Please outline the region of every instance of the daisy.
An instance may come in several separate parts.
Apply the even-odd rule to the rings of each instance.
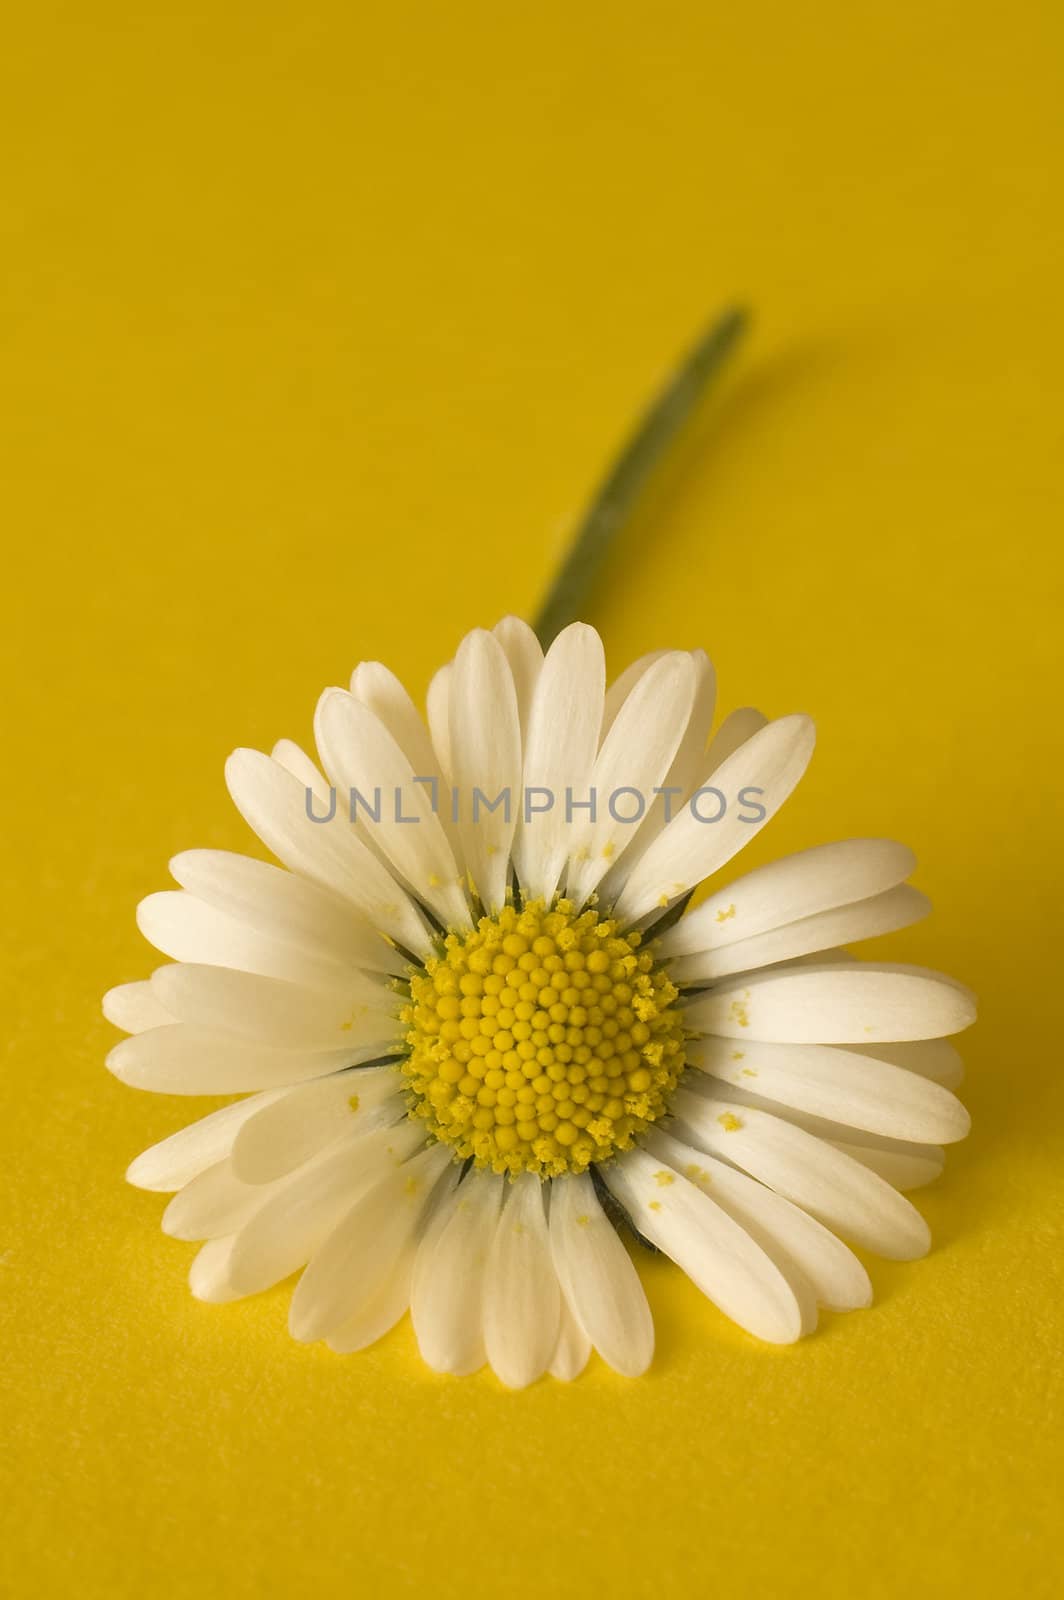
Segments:
[[[350,1352],[376,1341],[409,1310],[423,1359],[438,1372],[470,1373],[488,1363],[508,1387],[581,1372],[593,1347],[619,1374],[640,1375],[653,1358],[653,1318],[619,1227],[667,1254],[723,1313],[760,1340],[788,1344],[815,1328],[819,1306],[842,1311],[870,1303],[869,1275],[850,1247],[907,1260],[928,1250],[928,1226],[902,1192],[933,1180],[969,1119],[952,1091],[962,1072],[948,1037],[974,1020],[973,998],[954,981],[912,966],[855,960],[839,947],[914,923],[929,905],[907,882],[915,861],[903,845],[867,838],[818,846],[717,885],[691,910],[692,891],[719,873],[785,802],[809,762],[815,735],[809,718],[734,711],[713,734],[714,673],[704,652],[660,651],[635,662],[607,688],[602,643],[593,628],[574,622],[543,652],[529,626],[512,618],[469,634],[429,687],[426,724],[394,674],[372,662],[320,698],[314,727],[320,766],[287,739],[267,754],[238,749],[225,768],[233,802],[280,866],[222,851],[188,850],[170,863],[179,888],[150,895],[138,908],[140,930],[172,962],[107,994],[104,1013],[129,1035],[107,1059],[125,1084],[166,1094],[243,1096],[144,1152],[128,1170],[132,1184],[173,1194],[162,1221],[169,1235],[204,1242],[189,1272],[193,1294],[215,1303],[255,1294],[301,1271],[289,1308],[292,1335]]]

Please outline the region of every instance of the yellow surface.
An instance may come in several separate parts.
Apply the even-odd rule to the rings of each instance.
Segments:
[[[2,438],[6,543],[4,803],[8,1088],[3,1116],[0,1371],[9,1388],[1,1560],[15,1596],[567,1595],[1050,1595],[1059,1580],[1053,1482],[1060,1425],[1060,723],[1061,11],[1053,4],[764,5],[122,6],[24,6],[7,16],[0,83],[4,128]],[[710,310],[738,291],[760,308],[760,327],[717,406],[651,500],[593,610],[615,666],[653,645],[708,645],[728,703],[815,713],[821,745],[806,784],[755,847],[754,860],[854,831],[911,840],[938,915],[882,949],[952,970],[980,990],[984,1020],[966,1043],[974,1134],[921,1202],[937,1241],[926,1262],[874,1269],[877,1304],[782,1352],[737,1333],[666,1263],[645,1269],[660,1333],[653,1374],[626,1384],[595,1362],[583,1380],[508,1396],[491,1378],[440,1380],[419,1367],[407,1325],[365,1356],[340,1359],[287,1339],[287,1289],[223,1310],[194,1304],[184,1284],[192,1248],[159,1235],[160,1201],[122,1184],[129,1158],[206,1106],[133,1093],[105,1075],[100,991],[152,969],[132,914],[178,848],[248,844],[221,782],[230,747],[308,734],[315,694],[363,657],[386,659],[419,690],[465,628],[534,603],[590,482],[643,399]]]

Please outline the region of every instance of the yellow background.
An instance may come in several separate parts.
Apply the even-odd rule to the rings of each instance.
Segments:
[[[764,1596],[1048,1595],[1055,1588],[1061,1193],[1059,673],[1062,401],[1061,12],[1055,3],[663,4],[118,5],[20,6],[4,23],[0,481],[5,509],[4,961],[7,1080],[3,1115],[0,1374],[9,1389],[2,1556],[15,1595],[750,1594]],[[979,989],[984,1017],[966,1043],[974,1132],[921,1203],[937,1240],[926,1262],[873,1268],[878,1303],[791,1350],[767,1350],[733,1329],[667,1263],[646,1265],[660,1352],[648,1379],[626,1384],[595,1361],[581,1382],[506,1395],[492,1378],[440,1380],[419,1366],[407,1324],[365,1356],[340,1359],[287,1338],[287,1289],[223,1310],[194,1304],[184,1283],[192,1248],[159,1235],[160,1200],[123,1185],[128,1159],[207,1106],[133,1093],[107,1076],[99,993],[153,967],[132,915],[178,848],[250,845],[221,783],[230,747],[308,735],[315,695],[363,658],[385,659],[419,691],[465,629],[535,605],[587,491],[639,406],[710,311],[738,293],[758,308],[758,333],[625,540],[593,609],[614,665],[658,644],[709,647],[727,704],[813,712],[821,744],[806,783],[754,849],[755,860],[852,832],[897,835],[914,844],[936,917],[882,949],[952,971]]]

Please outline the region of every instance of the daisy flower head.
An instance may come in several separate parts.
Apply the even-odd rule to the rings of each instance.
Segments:
[[[620,1374],[640,1375],[653,1358],[653,1321],[622,1231],[668,1255],[722,1312],[760,1340],[788,1344],[815,1328],[819,1306],[844,1311],[870,1302],[869,1276],[850,1245],[896,1260],[924,1254],[929,1230],[903,1192],[933,1179],[969,1120],[953,1092],[961,1067],[948,1038],[974,1020],[972,996],[951,979],[911,966],[855,960],[842,947],[910,924],[927,912],[906,847],[878,838],[823,844],[718,884],[717,877],[783,804],[803,774],[815,742],[810,719],[737,710],[714,727],[715,675],[703,651],[658,651],[635,662],[607,687],[603,645],[593,628],[574,622],[543,652],[531,628],[513,617],[468,635],[429,686],[426,721],[386,666],[363,662],[347,690],[327,689],[314,719],[318,762],[284,739],[268,754],[238,749],[225,768],[233,802],[279,865],[217,850],[188,850],[170,863],[179,888],[147,896],[137,913],[142,932],[171,962],[106,996],[105,1014],[129,1034],[107,1061],[125,1084],[168,1094],[241,1096],[138,1156],[127,1176],[142,1188],[173,1193],[162,1227],[177,1238],[204,1241],[190,1271],[193,1294],[215,1303],[255,1294],[301,1271],[289,1308],[292,1335],[349,1352],[374,1343],[409,1310],[422,1358],[435,1370],[468,1374],[488,1363],[506,1386],[580,1373],[593,1347]]]

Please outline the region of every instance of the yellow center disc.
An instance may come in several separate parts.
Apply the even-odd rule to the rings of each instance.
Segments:
[[[448,934],[442,954],[411,973],[411,1001],[401,1015],[411,1053],[402,1066],[411,1091],[412,1113],[424,1120],[430,1133],[479,1165],[500,1172],[532,1171],[545,1178],[580,1171],[626,1148],[663,1113],[684,1065],[683,1030],[675,987],[641,944],[639,932],[620,933],[615,922],[561,900],[549,909],[541,901],[481,919],[474,931]]]

